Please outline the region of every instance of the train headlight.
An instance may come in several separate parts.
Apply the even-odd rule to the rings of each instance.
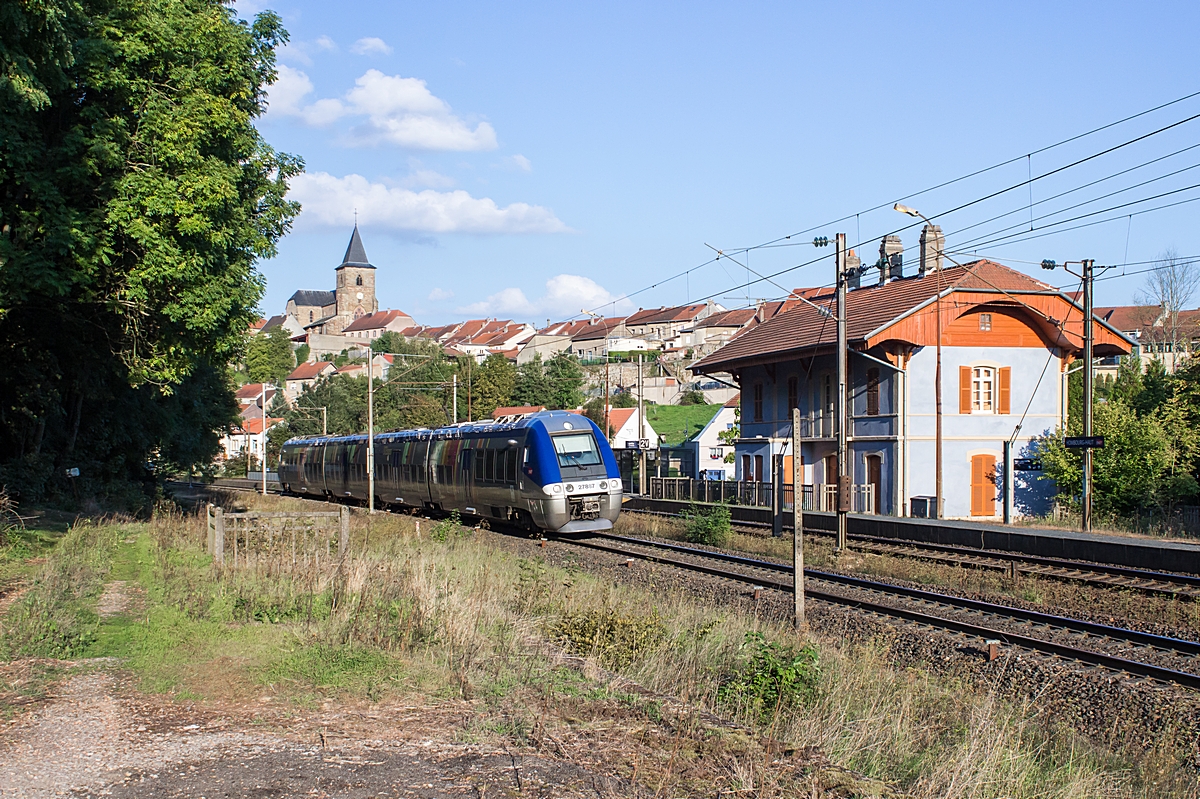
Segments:
[[[552,489],[555,494],[558,494],[562,492],[562,488],[561,485],[555,484]]]
[[[606,481],[602,481],[599,483],[599,487],[602,491],[603,490],[607,489],[608,485]]]
[[[618,479],[614,479],[610,481],[610,487],[614,490],[620,490],[621,486],[621,481]]]
[[[575,489],[574,485],[570,484],[569,483],[566,487],[566,491],[569,493],[573,492]]]

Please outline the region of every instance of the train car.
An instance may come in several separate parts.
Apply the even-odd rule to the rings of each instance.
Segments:
[[[376,434],[374,447],[375,499],[377,507],[422,508],[437,512],[457,511],[464,516],[510,522],[532,530],[567,533],[612,529],[621,507],[622,487],[616,460],[603,434],[588,418],[565,411],[544,411],[534,414],[443,427]],[[366,435],[288,439],[282,449],[279,478],[284,491],[295,495],[366,502],[368,494]]]

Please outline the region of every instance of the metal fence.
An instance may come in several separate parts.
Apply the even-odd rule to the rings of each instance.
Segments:
[[[768,482],[746,481],[714,481],[685,478],[651,477],[649,481],[649,497],[653,499],[705,502],[728,502],[734,505],[756,507],[774,507],[774,485]],[[803,510],[835,511],[837,507],[836,486],[829,484],[803,485]],[[851,486],[851,513],[876,514],[875,487],[869,483]],[[790,509],[794,501],[794,490],[792,484],[783,484],[782,489],[783,508]]]
[[[236,568],[252,567],[293,568],[298,564],[322,565],[335,563],[345,555],[349,546],[349,508],[344,506],[335,511],[307,512],[243,512],[227,513],[220,507],[209,504],[207,508],[207,552],[213,556],[214,564]]]

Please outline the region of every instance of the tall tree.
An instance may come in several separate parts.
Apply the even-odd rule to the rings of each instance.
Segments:
[[[553,398],[543,363],[539,352],[532,360],[518,366],[512,397],[513,402],[520,405],[552,407]]]
[[[1200,267],[1195,260],[1182,258],[1174,249],[1168,249],[1161,254],[1153,269],[1147,273],[1141,294],[1137,298],[1139,303],[1155,307],[1158,313],[1149,326],[1151,338],[1155,343],[1168,344],[1173,355],[1172,362],[1178,360],[1181,350],[1186,351],[1190,349],[1191,334],[1186,334],[1180,322],[1180,312],[1188,308],[1200,288]]]
[[[516,380],[516,368],[503,354],[493,353],[475,371],[473,386],[474,415],[476,419],[488,418],[496,407],[505,406],[511,403]]]
[[[549,388],[550,400],[546,406],[553,409],[572,409],[580,407],[583,403],[583,372],[576,357],[563,351],[554,355],[546,364],[545,372]]]
[[[280,325],[265,333],[261,333],[250,337],[245,357],[247,374],[251,382],[265,382],[281,385],[285,377],[295,368],[296,360],[289,333]]]
[[[0,346],[10,367],[0,372],[0,478],[28,498],[66,492],[62,466],[80,466],[83,488],[101,492],[106,485],[143,481],[148,456],[186,466],[213,456],[219,426],[235,417],[230,386],[222,376],[225,365],[240,355],[263,285],[253,262],[272,255],[299,207],[285,199],[288,180],[302,169],[300,160],[275,152],[259,135],[252,121],[265,110],[265,87],[275,79],[275,48],[287,40],[278,16],[266,11],[247,26],[220,0],[48,0],[0,3],[0,230]]]

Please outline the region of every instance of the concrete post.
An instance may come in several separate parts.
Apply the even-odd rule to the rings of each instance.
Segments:
[[[213,521],[214,525],[213,548],[212,552],[214,564],[215,563],[224,565],[224,543],[225,523],[223,509],[219,506],[215,508]]]
[[[349,547],[349,531],[350,511],[348,507],[344,505],[339,509],[340,517],[339,546],[339,558],[344,557]]]
[[[800,412],[798,408],[792,408],[792,417],[793,495],[793,523],[794,537],[793,552],[794,586],[794,620],[797,629],[806,627],[803,575],[804,571],[803,546],[803,473],[799,431],[800,425]]]
[[[782,537],[783,531],[783,487],[784,483],[783,474],[784,456],[780,454],[772,455],[772,510],[773,526],[772,533],[773,537]]]

